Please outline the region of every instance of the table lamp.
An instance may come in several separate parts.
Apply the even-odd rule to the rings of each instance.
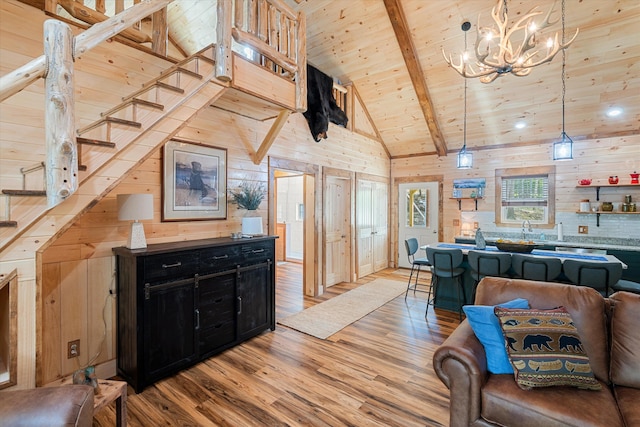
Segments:
[[[147,247],[143,224],[137,221],[142,220],[153,219],[153,194],[117,194],[118,214],[118,220],[133,220],[128,240],[126,247],[130,249],[141,249]]]

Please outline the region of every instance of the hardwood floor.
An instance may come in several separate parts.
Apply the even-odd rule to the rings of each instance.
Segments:
[[[410,294],[406,301],[402,295],[323,341],[280,325],[273,332],[269,331],[147,388],[138,395],[128,388],[128,426],[444,426],[448,424],[449,404],[448,391],[434,373],[432,367],[432,356],[435,349],[458,324],[458,313],[430,310],[427,322],[424,317],[426,294]],[[359,286],[379,277],[396,278],[406,282],[408,270],[387,270],[365,277],[357,282],[334,285],[321,297],[311,298],[302,296],[301,264],[281,263],[277,269],[276,318],[282,318]],[[95,414],[94,426],[115,426],[115,409],[112,405]]]

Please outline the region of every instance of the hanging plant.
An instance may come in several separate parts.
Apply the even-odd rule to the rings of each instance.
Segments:
[[[243,182],[236,191],[230,189],[231,203],[237,204],[238,209],[254,210],[258,209],[266,194],[265,188],[261,182]]]

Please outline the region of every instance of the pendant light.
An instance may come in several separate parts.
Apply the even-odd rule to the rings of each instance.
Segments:
[[[565,49],[562,49],[562,126],[562,132],[559,141],[554,142],[553,147],[553,160],[569,160],[573,159],[573,140],[565,133],[565,90],[566,92],[565,76],[566,56]],[[564,46],[565,40],[565,0],[562,0],[562,43]]]
[[[463,130],[463,146],[457,156],[457,169],[469,169],[473,167],[473,154],[466,150],[467,117],[467,79],[464,79],[464,107]],[[467,32],[471,27],[470,21],[465,21],[462,25],[462,30],[466,33],[464,34],[465,40],[465,51],[463,57],[463,61],[466,61],[468,56],[467,51]]]

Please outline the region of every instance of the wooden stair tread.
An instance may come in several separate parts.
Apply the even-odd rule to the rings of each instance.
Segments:
[[[196,57],[210,63],[211,64],[215,64],[215,60],[212,59],[202,54],[197,54]]]
[[[203,76],[195,72],[182,67],[177,67],[175,71],[180,72],[195,78],[201,79],[204,77]]]
[[[162,82],[158,81],[154,83],[155,86],[169,90],[173,91],[177,93],[184,94],[184,89]]]
[[[164,105],[157,103],[138,98],[133,98],[129,101],[132,103],[142,105],[160,110],[164,110]]]
[[[21,190],[3,189],[1,194],[12,196],[34,196],[38,197],[42,196],[46,196],[46,191],[42,190]]]
[[[138,122],[133,121],[114,117],[108,116],[103,119],[106,122],[114,123],[133,127],[137,128],[141,128],[142,124]]]
[[[116,144],[112,142],[105,141],[80,137],[77,137],[76,140],[78,144],[90,145],[97,146],[112,148],[116,148]]]
[[[17,221],[0,221],[0,227],[13,228],[17,227]]]

